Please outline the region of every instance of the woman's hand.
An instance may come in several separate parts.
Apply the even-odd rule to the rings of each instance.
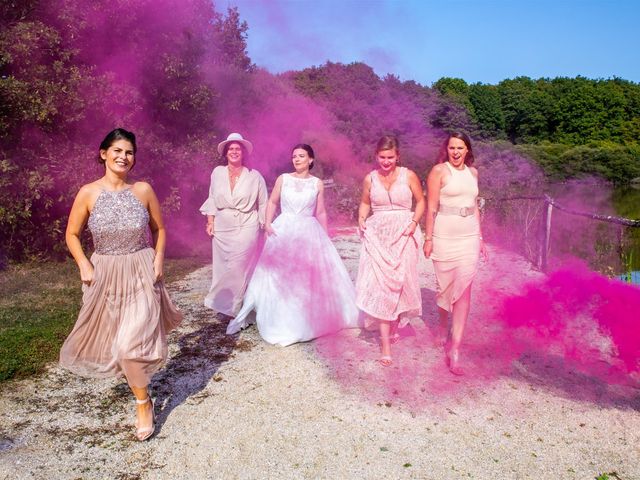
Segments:
[[[265,233],[267,236],[268,237],[273,236],[277,236],[277,235],[275,231],[272,227],[270,223],[269,224],[265,224],[264,229]]]
[[[158,282],[158,281],[162,280],[163,276],[163,256],[161,255],[156,254],[154,260],[153,264],[154,268],[154,283]]]
[[[402,234],[404,236],[410,236],[414,234],[417,227],[417,223],[413,221],[410,222],[410,223],[405,229]]]
[[[426,258],[429,258],[433,250],[433,241],[431,239],[425,240],[423,246],[423,251]]]
[[[206,231],[209,236],[212,237],[214,236],[214,224],[212,223],[207,223],[206,227]]]
[[[359,230],[359,234],[360,232],[361,236],[366,229],[366,218],[359,217],[358,222]]]
[[[80,274],[81,280],[83,284],[89,285],[93,282],[94,274],[94,267],[88,259],[79,264]]]
[[[482,257],[484,261],[488,261],[489,259],[487,247],[482,239],[480,239],[480,252]]]

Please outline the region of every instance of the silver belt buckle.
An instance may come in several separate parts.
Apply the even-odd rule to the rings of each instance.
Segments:
[[[463,207],[461,208],[460,209],[460,216],[465,217],[469,215],[470,215],[468,207]]]

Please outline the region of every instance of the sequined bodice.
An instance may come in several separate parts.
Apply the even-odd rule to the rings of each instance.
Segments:
[[[318,192],[317,182],[320,180],[315,177],[311,176],[307,178],[298,178],[286,173],[283,177],[283,181],[281,193],[281,214],[293,214],[305,216],[313,216],[315,212],[316,203]]]
[[[98,197],[88,219],[88,227],[91,232],[96,253],[103,255],[123,255],[133,253],[149,246],[148,231],[149,213],[129,188],[121,191],[102,191]]]

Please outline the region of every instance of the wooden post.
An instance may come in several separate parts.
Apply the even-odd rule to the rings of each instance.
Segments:
[[[546,272],[548,265],[548,255],[550,247],[551,221],[552,214],[553,208],[553,199],[545,195],[546,210],[545,211],[543,226],[543,232],[541,245],[540,264],[540,269],[544,272]]]

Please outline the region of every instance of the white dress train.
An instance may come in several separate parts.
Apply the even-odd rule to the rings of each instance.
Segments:
[[[281,213],[272,224],[275,234],[269,237],[248,286],[241,310],[227,327],[227,334],[234,334],[249,324],[248,315],[252,310],[256,310],[256,324],[263,339],[269,343],[285,346],[335,332],[343,328],[357,327],[359,312],[355,304],[355,289],[347,271],[332,242],[314,215],[317,201],[319,179],[313,176],[303,179],[284,174],[281,193]]]

